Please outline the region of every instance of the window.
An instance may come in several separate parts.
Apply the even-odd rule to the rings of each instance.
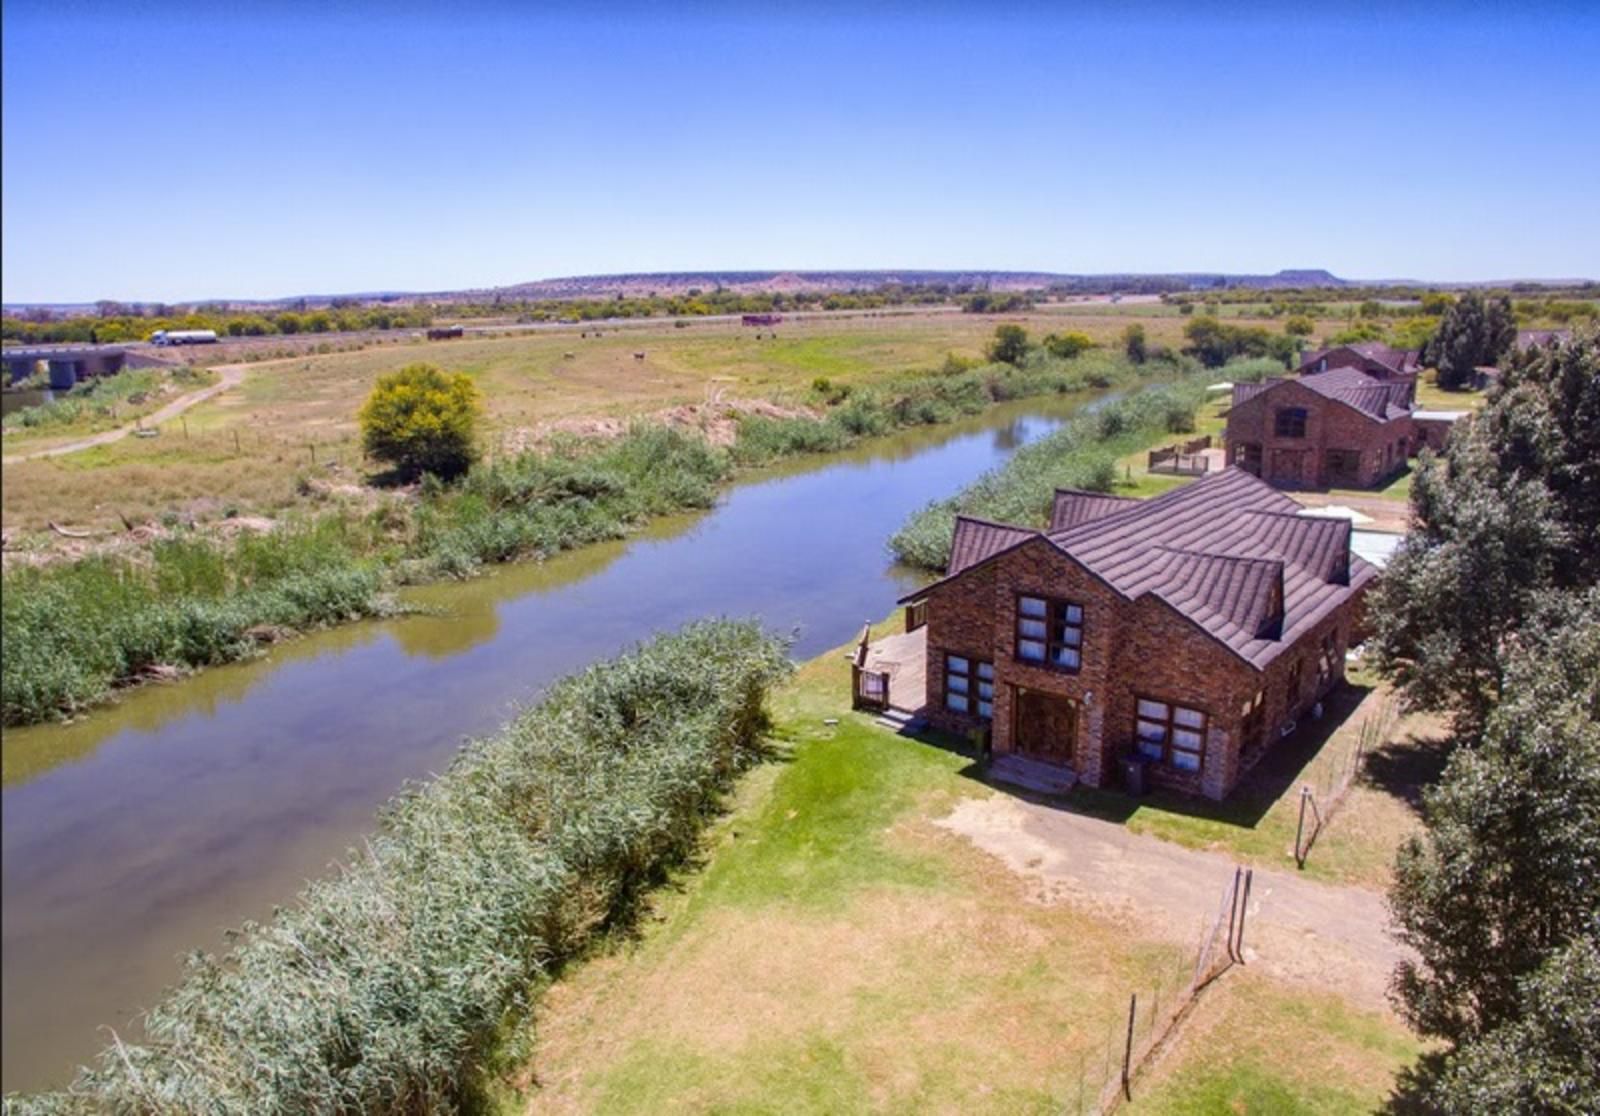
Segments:
[[[1249,471],[1259,474],[1262,463],[1262,451],[1260,443],[1240,443],[1237,450],[1236,459],[1239,465]]]
[[[1207,717],[1203,711],[1140,697],[1137,701],[1136,744],[1139,754],[1153,761],[1163,762],[1180,771],[1195,772],[1200,771]]]
[[[1275,411],[1275,435],[1284,438],[1301,438],[1306,437],[1307,411],[1303,408],[1285,408]]]
[[[1286,711],[1292,715],[1298,702],[1302,686],[1302,662],[1297,658],[1290,666],[1287,678],[1286,691]]]
[[[1083,611],[1081,605],[1034,596],[1019,596],[1017,606],[1016,637],[1016,656],[1019,660],[1076,672],[1080,667],[1083,630]]]
[[[1336,449],[1328,449],[1326,453],[1326,468],[1330,474],[1349,477],[1359,473],[1359,451]]]
[[[994,673],[992,663],[975,661],[963,656],[945,655],[945,705],[952,711],[969,714],[975,713],[979,718],[992,719]]]

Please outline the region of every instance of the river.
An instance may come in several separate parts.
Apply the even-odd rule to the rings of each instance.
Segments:
[[[137,1035],[137,1014],[179,976],[185,951],[225,949],[224,929],[267,916],[372,829],[374,811],[406,781],[442,770],[464,737],[488,733],[556,678],[658,632],[707,615],[758,616],[773,630],[794,635],[794,656],[803,659],[850,640],[866,619],[882,617],[919,575],[891,566],[885,540],[912,510],[953,492],[1071,413],[1071,400],[1008,404],[958,424],[909,432],[743,479],[708,513],[658,522],[634,537],[537,563],[506,566],[474,581],[421,587],[406,594],[430,613],[343,627],[280,645],[264,658],[206,671],[176,684],[143,688],[77,722],[6,731],[3,746],[3,1088],[8,1091],[61,1085],[116,1032]]]

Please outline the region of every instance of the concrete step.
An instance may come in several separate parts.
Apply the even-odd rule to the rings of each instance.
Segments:
[[[1076,781],[1076,774],[1069,768],[1030,759],[1021,755],[999,754],[993,757],[988,768],[988,776],[991,781],[1003,783],[1045,795],[1061,795],[1070,790]]]
[[[924,720],[904,711],[887,707],[874,717],[875,723],[898,734],[910,735],[920,731],[926,725]]]

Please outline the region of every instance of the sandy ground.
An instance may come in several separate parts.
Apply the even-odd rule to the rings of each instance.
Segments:
[[[1368,529],[1403,534],[1408,531],[1410,502],[1388,499],[1376,496],[1366,497],[1347,492],[1329,493],[1294,491],[1288,494],[1305,506],[1314,508],[1335,505],[1346,507],[1368,517],[1371,522],[1360,525]]]
[[[1047,805],[1000,794],[964,801],[938,825],[963,836],[1036,886],[1034,898],[1043,903],[1067,902],[1104,913],[1135,917],[1150,929],[1193,947],[1218,911],[1235,866],[1229,858],[1130,833],[1125,827]],[[1375,891],[1316,883],[1288,873],[1256,868],[1247,919],[1245,962],[1279,978],[1342,991],[1356,1006],[1387,1011],[1385,992],[1390,975],[1405,953],[1388,935],[1389,918],[1382,896]]]
[[[5,457],[2,463],[10,464],[38,458],[57,457],[118,441],[128,436],[140,426],[155,427],[177,417],[192,408],[238,385],[244,378],[248,365],[221,365],[215,369],[220,378],[217,383],[196,391],[182,395],[141,420],[111,430],[46,449]]]

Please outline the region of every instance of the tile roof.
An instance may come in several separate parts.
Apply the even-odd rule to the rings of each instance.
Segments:
[[[1355,368],[1342,367],[1319,373],[1310,373],[1294,378],[1271,378],[1256,384],[1235,384],[1232,402],[1235,406],[1282,384],[1297,383],[1327,398],[1346,404],[1366,416],[1380,422],[1404,417],[1409,413],[1415,385],[1410,381],[1381,381]]]
[[[1051,531],[1061,530],[1108,515],[1140,502],[1134,498],[1067,488],[1059,488],[1055,490],[1050,526]]]
[[[1259,670],[1377,574],[1376,568],[1350,551],[1351,527],[1349,520],[1302,516],[1297,502],[1243,470],[1233,466],[1149,500],[1122,500],[1121,506],[1091,518],[1073,520],[1073,507],[1086,495],[1068,490],[1057,495],[1058,511],[1051,519],[1066,524],[1043,532],[964,518],[958,519],[949,575],[904,599],[911,601],[982,562],[1016,546],[1042,538],[1079,563],[1128,600],[1154,595]]]
[[[1308,371],[1321,360],[1341,350],[1352,352],[1365,359],[1375,361],[1398,375],[1416,371],[1420,365],[1420,350],[1398,350],[1378,341],[1364,341],[1329,347],[1308,354],[1299,365],[1299,371]]]
[[[1517,350],[1524,350],[1538,346],[1542,346],[1554,343],[1565,343],[1571,339],[1572,334],[1570,329],[1552,329],[1548,330],[1518,330],[1515,340],[1515,346]]]

